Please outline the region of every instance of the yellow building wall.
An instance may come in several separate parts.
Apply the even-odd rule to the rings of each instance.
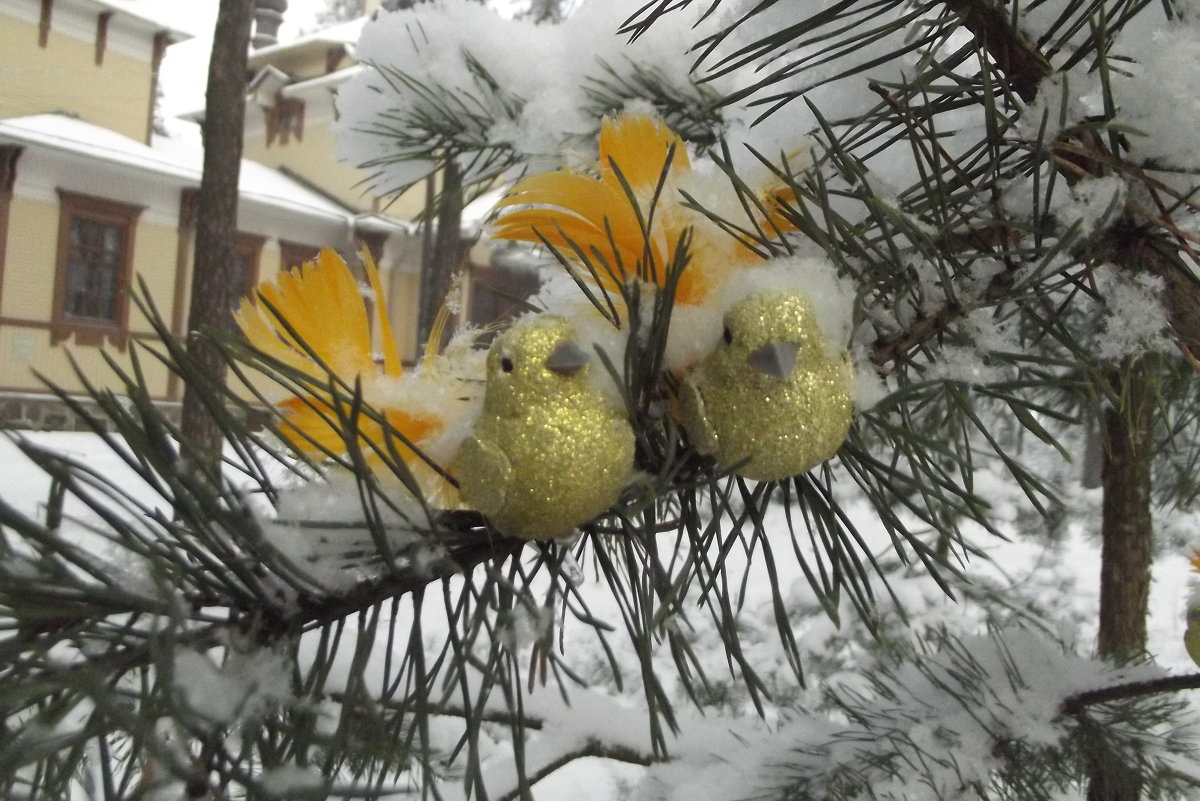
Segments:
[[[175,288],[178,234],[174,227],[149,223],[141,219],[136,227],[134,260],[132,267],[134,289],[138,286],[137,277],[144,279],[150,292],[150,296],[159,314],[169,326]],[[129,313],[129,326],[131,331],[148,332],[152,330],[146,317],[131,302]]]
[[[370,211],[373,199],[358,184],[365,176],[360,170],[334,159],[334,138],[328,124],[310,124],[306,121],[301,139],[290,137],[286,145],[278,138],[268,146],[265,133],[261,130],[246,135],[243,147],[244,157],[273,168],[286,167],[307,181],[336,197],[351,208]]]
[[[22,116],[54,111],[70,111],[86,121],[118,132],[137,141],[146,141],[150,114],[151,67],[147,42],[147,60],[139,60],[110,47],[105,52],[102,65],[95,65],[95,42],[84,42],[51,29],[46,48],[39,47],[37,25],[7,16],[0,18],[0,52],[4,55],[0,69],[0,118]]]
[[[396,338],[401,359],[406,362],[412,362],[420,357],[416,328],[419,306],[419,276],[415,273],[402,272],[393,270],[389,273],[390,281],[388,288],[388,307],[394,334]]]
[[[75,393],[84,388],[71,365],[68,351],[92,384],[104,388],[118,388],[121,384],[103,357],[100,346],[79,346],[70,338],[52,346],[48,324],[52,315],[59,223],[58,205],[16,196],[10,208],[10,232],[20,232],[20,236],[9,236],[0,308],[0,385],[5,390],[45,391],[45,386],[33,375],[32,367],[58,386]],[[169,319],[173,296],[177,236],[173,228],[140,220],[135,230],[133,271],[146,279],[160,313]],[[155,359],[141,358],[141,366],[153,397],[166,398],[168,372]],[[129,330],[137,335],[151,331],[146,318],[130,303]],[[129,350],[106,345],[103,349],[124,367],[130,366]]]
[[[285,167],[353,209],[372,212],[376,204],[375,198],[362,182],[370,175],[365,171],[335,159],[335,135],[328,121],[306,122],[301,139],[291,137],[286,144],[277,139],[268,147],[265,132],[257,131],[247,135],[244,144],[244,157],[274,168]],[[380,211],[398,219],[412,220],[424,209],[425,191],[423,184],[418,184]]]
[[[32,200],[16,195],[11,201],[3,286],[0,291],[0,316],[7,318],[30,318],[49,321],[52,304],[58,235],[58,204]]]

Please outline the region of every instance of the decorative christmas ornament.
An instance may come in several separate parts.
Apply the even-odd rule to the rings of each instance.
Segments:
[[[383,349],[382,365],[375,360],[370,319],[364,292],[346,262],[331,249],[322,249],[317,258],[258,286],[257,293],[265,303],[255,305],[244,298],[233,318],[249,342],[262,353],[313,379],[307,394],[286,396],[276,404],[284,415],[280,432],[296,450],[317,457],[347,454],[352,444],[366,456],[368,464],[377,470],[384,463],[379,454],[394,448],[416,477],[423,493],[434,505],[454,505],[453,488],[426,462],[445,463],[464,438],[470,417],[478,410],[482,374],[474,384],[467,377],[473,372],[468,357],[460,354],[452,366],[449,358],[430,353],[414,373],[405,374],[391,328],[377,269],[368,249],[361,253],[375,308]],[[384,415],[392,432],[400,434],[420,450],[419,454],[394,435],[389,440],[383,425],[362,412],[345,422],[348,400],[325,388],[332,380],[361,390],[363,403]]]
[[[1200,666],[1200,609],[1195,612],[1189,609],[1187,620],[1187,624],[1184,637],[1184,642],[1188,655],[1192,658],[1193,662]]]
[[[711,455],[723,466],[732,468],[740,475],[757,480],[776,480],[802,473],[831,457],[843,442],[851,423],[853,375],[847,354],[831,349],[809,298],[802,290],[783,288],[755,293],[734,303],[724,318],[723,341],[686,376],[679,390],[678,414],[697,451]]]
[[[1186,610],[1186,628],[1184,638],[1184,643],[1188,654],[1196,664],[1200,667],[1200,584],[1194,578],[1190,581],[1189,594]],[[1200,572],[1200,551],[1193,551],[1193,555],[1190,561],[1193,567],[1193,572]]]
[[[497,338],[487,355],[487,381],[482,408],[473,436],[465,441],[455,461],[455,472],[464,501],[488,517],[500,532],[527,540],[557,536],[599,515],[616,502],[633,469],[634,435],[626,416],[593,382],[589,354],[581,348],[571,324],[565,318],[544,314],[524,318]]]
[[[568,170],[530,175],[520,180],[497,206],[501,213],[492,232],[493,237],[549,244],[568,262],[576,277],[615,292],[622,283],[638,279],[660,287],[665,286],[678,260],[676,252],[686,232],[690,237],[690,261],[675,285],[674,303],[685,306],[702,304],[736,267],[761,262],[761,255],[706,214],[691,207],[686,195],[701,202],[706,209],[750,230],[793,230],[778,212],[781,201],[795,198],[790,189],[777,185],[760,193],[759,205],[766,213],[754,212],[754,220],[746,219],[747,207],[723,172],[708,162],[704,171],[694,170],[682,140],[658,117],[647,113],[625,112],[602,121],[599,137],[599,160],[591,172]]]

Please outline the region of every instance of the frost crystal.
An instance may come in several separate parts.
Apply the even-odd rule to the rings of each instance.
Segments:
[[[1148,352],[1168,351],[1172,345],[1165,332],[1169,323],[1161,301],[1162,281],[1157,277],[1145,274],[1129,275],[1108,266],[1096,272],[1105,306],[1096,352],[1101,358],[1115,360]]]

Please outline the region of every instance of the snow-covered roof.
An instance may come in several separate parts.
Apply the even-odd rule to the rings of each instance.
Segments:
[[[364,68],[360,65],[354,65],[319,77],[292,83],[282,89],[283,96],[289,98],[302,96],[318,89],[333,89],[356,75]]]
[[[354,216],[354,231],[389,234],[395,232],[414,233],[418,228],[418,224],[373,212],[365,212]]]
[[[66,115],[49,113],[0,120],[0,142],[55,150],[160,176],[186,186],[198,186],[202,175],[203,153],[198,126],[178,120],[169,121],[169,136],[155,136],[151,147],[112,131]],[[239,186],[241,198],[304,215],[353,221],[355,213],[275,169],[244,159],[241,164]]]
[[[511,186],[506,183],[494,187],[484,192],[463,207],[461,222],[461,227],[464,233],[476,234],[484,229],[497,205]]]
[[[195,13],[188,13],[183,7],[191,3],[182,3],[178,0],[82,0],[83,4],[98,7],[104,10],[117,12],[151,32],[165,31],[177,42],[194,38],[197,32],[192,21]]]
[[[350,21],[328,26],[288,41],[256,49],[249,54],[249,67],[253,69],[262,66],[283,55],[314,49],[326,48],[332,45],[342,45],[351,46],[356,44],[360,36],[367,17],[361,17]]]
[[[195,170],[146,145],[116,132],[62,113],[45,113],[22,117],[0,119],[0,141],[80,154],[105,162],[122,164],[135,169],[152,172],[179,179],[188,179],[198,176]]]

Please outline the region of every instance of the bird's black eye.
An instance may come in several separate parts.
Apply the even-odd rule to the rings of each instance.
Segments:
[[[514,368],[513,360],[509,357],[505,356],[501,360],[501,369],[506,373],[510,373]]]
[[[729,327],[725,326],[723,330],[723,339],[726,344],[732,344],[733,340],[733,336],[731,331]]]

